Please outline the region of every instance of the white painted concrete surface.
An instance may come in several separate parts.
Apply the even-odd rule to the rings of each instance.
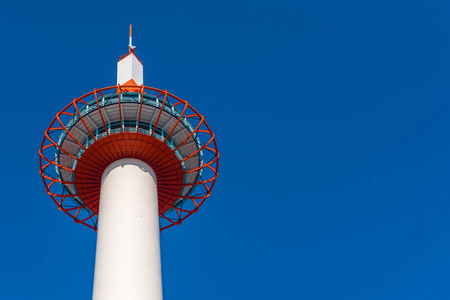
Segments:
[[[100,200],[93,296],[93,300],[122,300],[126,299],[141,300],[162,300],[162,293],[160,247],[160,235],[156,176],[150,166],[138,159],[121,159],[111,164],[103,173]]]
[[[118,62],[117,83],[122,85],[131,79],[135,81],[137,85],[143,85],[143,66],[141,62],[140,62],[133,53]]]

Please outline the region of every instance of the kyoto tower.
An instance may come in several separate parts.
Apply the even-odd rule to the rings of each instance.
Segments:
[[[40,151],[40,170],[46,190],[61,211],[72,217],[76,223],[81,223],[95,230],[97,234],[93,295],[94,300],[119,300],[130,299],[137,300],[162,299],[160,247],[160,231],[180,223],[198,209],[210,195],[218,174],[218,152],[214,134],[202,116],[187,102],[165,90],[144,86],[142,61],[135,55],[130,26],[128,53],[120,58],[117,65],[117,85],[94,90],[74,100],[58,113],[45,132]]]

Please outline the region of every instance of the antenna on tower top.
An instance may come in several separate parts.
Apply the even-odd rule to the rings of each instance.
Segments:
[[[130,49],[130,53],[133,52],[136,47],[134,46],[132,46],[132,26],[130,23],[129,32],[129,44],[128,48]]]

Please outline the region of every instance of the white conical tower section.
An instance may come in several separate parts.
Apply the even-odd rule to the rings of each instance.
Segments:
[[[129,53],[122,57],[119,61],[117,65],[117,84],[124,85],[143,85],[143,66],[141,62],[134,53],[136,47],[132,45],[132,27],[130,24],[129,43]]]

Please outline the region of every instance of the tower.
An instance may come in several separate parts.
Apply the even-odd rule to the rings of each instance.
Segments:
[[[198,209],[210,195],[218,174],[218,152],[214,134],[202,116],[187,102],[165,90],[144,86],[142,61],[135,54],[130,26],[128,53],[118,60],[117,85],[98,89],[75,99],[57,114],[45,132],[40,151],[40,172],[47,192],[61,210],[80,223],[97,231],[97,242],[93,296],[94,300],[131,299],[135,300],[162,299],[159,233],[163,230],[180,223]]]

